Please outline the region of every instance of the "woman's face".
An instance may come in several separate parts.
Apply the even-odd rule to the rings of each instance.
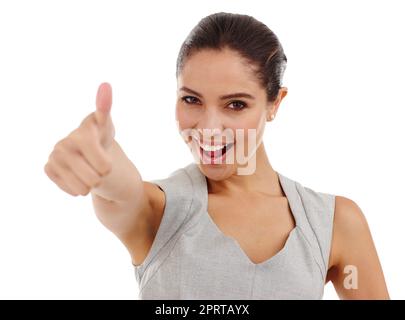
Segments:
[[[250,66],[244,62],[237,52],[229,49],[224,49],[220,51],[204,49],[193,54],[187,59],[177,80],[176,119],[180,133],[190,149],[201,170],[207,178],[214,180],[221,180],[239,172],[248,166],[255,168],[256,150],[261,143],[266,121],[270,119],[270,114],[275,114],[279,101],[268,103],[265,89],[261,87]]]

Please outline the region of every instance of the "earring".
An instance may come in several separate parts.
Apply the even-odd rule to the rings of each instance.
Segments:
[[[275,116],[274,114],[270,114],[272,115],[270,116],[271,120],[274,120]]]

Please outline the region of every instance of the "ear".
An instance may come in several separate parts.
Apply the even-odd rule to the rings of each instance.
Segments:
[[[287,94],[288,92],[288,88],[286,87],[281,87],[279,90],[277,97],[275,100],[276,101],[270,102],[268,104],[267,113],[266,117],[267,121],[272,121],[275,117],[281,102]]]

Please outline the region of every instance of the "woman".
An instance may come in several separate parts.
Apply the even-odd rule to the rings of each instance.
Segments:
[[[281,84],[287,60],[277,36],[266,26],[250,16],[220,12],[204,17],[191,32],[181,47],[177,63],[178,98],[176,105],[176,118],[181,136],[189,147],[196,161],[160,180],[143,181],[138,171],[114,139],[115,132],[111,116],[112,90],[107,82],[99,86],[96,102],[96,111],[88,115],[77,129],[56,144],[44,169],[47,175],[64,191],[75,196],[91,193],[95,211],[100,221],[118,237],[129,251],[140,288],[140,298],[147,299],[318,299],[322,297],[325,283],[332,280],[340,299],[389,299],[382,270],[365,217],[355,202],[345,197],[315,191],[281,174],[272,168],[262,141],[265,124],[274,120],[281,102],[288,92]]]

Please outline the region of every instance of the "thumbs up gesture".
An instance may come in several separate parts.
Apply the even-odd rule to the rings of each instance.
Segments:
[[[112,167],[112,162],[109,152],[114,140],[115,130],[111,117],[112,95],[112,87],[107,83],[103,83],[99,86],[96,98],[96,110],[83,119],[79,127],[72,131],[68,136],[57,142],[44,168],[45,172],[51,180],[57,184],[64,191],[74,196],[81,195],[87,195],[92,188],[96,187],[101,183],[101,179],[111,171]]]
[[[82,122],[80,126],[88,129],[96,131],[96,134],[99,138],[99,142],[105,149],[109,149],[111,145],[115,135],[115,129],[112,120],[111,116],[112,96],[112,90],[111,86],[107,83],[103,83],[99,86],[96,98],[96,111],[87,116]]]

